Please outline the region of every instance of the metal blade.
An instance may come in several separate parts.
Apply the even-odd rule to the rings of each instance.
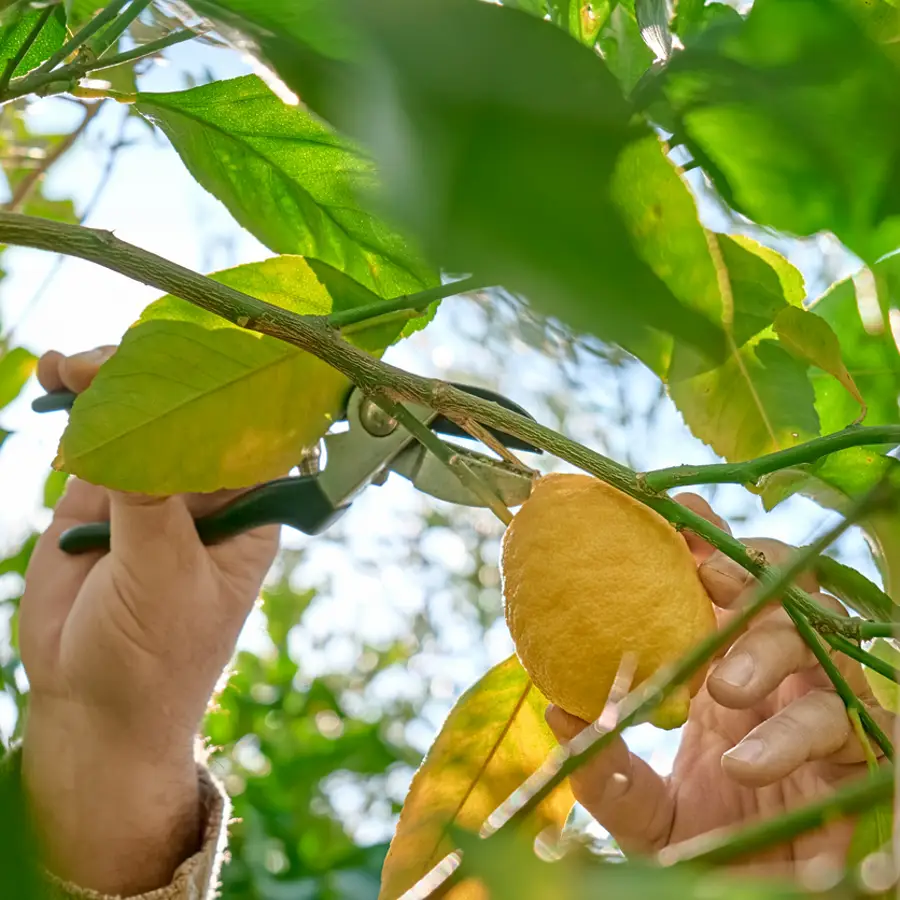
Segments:
[[[435,498],[461,505],[484,508],[485,502],[465,486],[446,465],[420,445],[409,445],[389,463],[388,468],[411,481],[417,489]],[[515,467],[504,461],[452,444],[448,444],[453,453],[462,458],[468,467],[480,478],[491,487],[504,504],[510,507],[520,506],[530,496],[534,475],[530,470]]]

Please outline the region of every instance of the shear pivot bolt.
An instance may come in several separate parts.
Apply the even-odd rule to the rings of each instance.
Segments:
[[[369,399],[364,399],[360,405],[359,415],[360,421],[367,432],[375,437],[384,437],[395,431],[398,425],[397,420],[391,417],[374,402]]]

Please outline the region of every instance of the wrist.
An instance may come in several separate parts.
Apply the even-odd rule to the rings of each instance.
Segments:
[[[22,751],[23,786],[48,868],[60,878],[103,893],[128,896],[166,886],[178,866],[199,849],[201,827],[198,776],[193,754],[193,737],[180,732],[147,734],[118,726],[106,716],[69,702],[35,697],[27,718]]]

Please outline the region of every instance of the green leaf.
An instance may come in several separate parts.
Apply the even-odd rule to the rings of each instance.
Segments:
[[[881,455],[875,448],[857,447],[834,453],[815,464],[782,470],[765,477],[760,483],[759,491],[766,509],[771,509],[794,493],[802,493],[827,508],[845,511],[853,499],[860,498],[886,477],[900,480],[900,463],[892,457]],[[872,549],[882,574],[888,595],[893,595],[900,581],[900,520],[891,510],[873,513],[860,523],[871,539]]]
[[[17,347],[0,356],[0,410],[16,399],[35,369],[37,360],[33,353],[21,347]]]
[[[302,108],[285,105],[258,78],[249,76],[173,93],[139,94],[135,108],[162,128],[195,178],[226,205],[236,220],[275,252],[315,257],[341,270],[384,298],[415,292],[438,282],[435,272],[424,263],[406,239],[367,210],[360,197],[376,185],[372,165],[358,150]]]
[[[680,112],[681,126],[698,159],[711,161],[710,176],[738,209],[759,223],[798,235],[831,230],[862,256],[870,260],[894,248],[887,234],[876,235],[882,224],[900,215],[900,179],[896,169],[900,151],[900,95],[894,90],[897,70],[836,0],[758,0],[745,22],[707,32],[705,40],[672,58],[665,81],[665,91],[672,106]]]
[[[619,4],[613,10],[599,36],[598,42],[603,54],[604,61],[619,82],[626,94],[630,93],[644,74],[649,70],[654,60],[654,55],[644,42],[633,11],[628,10],[623,4]]]
[[[4,429],[0,428],[0,449],[2,447],[8,437],[12,433]]]
[[[51,471],[48,475],[45,481],[43,491],[43,504],[45,508],[52,509],[56,507],[64,492],[69,477],[67,473],[59,471]]]
[[[813,304],[811,309],[829,324],[840,340],[842,358],[867,407],[865,425],[890,424],[900,422],[898,399],[900,395],[900,355],[892,335],[876,310],[875,320],[864,324],[859,311],[859,300],[853,280],[848,279],[835,285]],[[830,378],[813,373],[817,407],[825,433],[840,430],[856,418],[859,410],[852,398]],[[899,261],[887,260],[873,267],[876,279],[886,280]]]
[[[62,46],[66,35],[66,20],[64,8],[60,5],[50,16],[43,26],[32,44],[16,67],[13,73],[14,77],[22,76],[40,65]],[[13,59],[37,25],[42,14],[40,9],[24,14],[16,18],[0,32],[0,64]]]
[[[518,9],[540,18],[544,18],[548,13],[548,5],[547,0],[504,0],[503,5],[509,8]]]
[[[450,270],[475,272],[526,295],[537,307],[579,328],[628,346],[649,344],[655,332],[672,334],[711,356],[722,350],[720,329],[700,313],[680,302],[641,259],[610,196],[609,181],[625,148],[649,132],[630,124],[631,114],[614,79],[597,56],[546,23],[499,6],[465,0],[435,0],[424,6],[416,0],[393,0],[387,3],[353,5],[375,51],[366,79],[348,102],[369,112],[367,138],[381,159],[390,206]],[[466,53],[446,55],[447,45],[466,46]]]
[[[844,362],[838,338],[826,320],[811,312],[795,307],[787,307],[775,317],[774,328],[782,345],[796,357],[818,367],[833,376],[859,405],[861,411],[855,421],[861,421],[866,415],[866,404]]]
[[[412,782],[383,871],[380,897],[391,900],[403,893],[454,848],[447,834],[450,828],[478,829],[490,813],[542,764],[556,743],[543,718],[547,702],[536,690],[514,656],[495,667],[459,699]],[[522,830],[532,837],[550,825],[561,829],[575,800],[567,786],[561,786],[542,804]]]
[[[896,613],[892,599],[876,585],[856,570],[828,556],[820,556],[815,563],[815,574],[822,588],[837,597],[850,608],[876,621],[891,621]]]
[[[864,673],[874,695],[880,706],[896,714],[900,712],[900,686],[884,676],[864,666]],[[888,663],[896,669],[900,670],[900,650],[886,639],[880,638],[875,640],[869,650],[874,656]],[[883,842],[877,846],[869,848],[868,852],[873,852],[883,846]]]
[[[739,25],[742,17],[733,7],[723,2],[711,2],[707,3],[703,0],[677,0],[675,15],[672,22],[672,29],[679,37],[685,46],[692,46],[709,29],[714,27]]]
[[[326,431],[350,388],[346,379],[330,366],[284,342],[247,331],[170,295],[152,303],[125,336],[115,355],[102,368],[91,386],[77,398],[61,443],[57,466],[86,480],[123,490],[163,494],[242,487],[285,474]],[[217,273],[213,279],[298,314],[327,315],[337,306],[304,258],[279,257]],[[384,347],[398,337],[404,322],[398,321],[388,336],[379,322]],[[365,329],[352,339],[372,351]]]
[[[806,365],[797,361],[775,341],[766,338],[752,340],[734,353],[723,366],[712,370],[704,369],[690,353],[676,351],[669,378],[671,396],[693,434],[710,445],[717,454],[731,461],[748,459],[811,439],[819,434],[819,424],[814,405],[814,394],[808,378]]]

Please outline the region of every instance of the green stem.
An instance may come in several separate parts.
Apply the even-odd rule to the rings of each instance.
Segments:
[[[867,640],[877,638],[896,638],[900,637],[900,623],[861,621],[857,628],[860,640]]]
[[[198,32],[191,29],[184,29],[169,34],[157,40],[140,45],[128,51],[90,62],[81,67],[84,74],[100,71],[154,55],[167,48],[192,39],[198,36]]]
[[[36,76],[49,73],[61,62],[87,42],[90,38],[114,19],[130,0],[114,0],[90,20],[68,41],[31,74]]]
[[[796,809],[774,819],[766,820],[743,829],[738,833],[722,837],[702,837],[685,844],[681,850],[676,846],[660,854],[660,860],[668,864],[688,862],[721,865],[781,844],[800,834],[816,829],[840,817],[858,813],[892,797],[895,779],[892,767],[880,767],[878,772],[841,788],[818,801]]]
[[[0,94],[6,90],[15,71],[33,45],[44,26],[57,9],[51,5],[41,11],[34,25],[14,55],[6,63],[0,76]]]
[[[835,595],[847,605],[871,618],[885,622],[894,618],[897,613],[897,608],[891,597],[858,571],[847,566],[828,556],[822,556],[817,560],[814,570],[821,587]]]
[[[114,46],[118,39],[150,4],[153,0],[133,0],[130,6],[110,24],[108,28],[91,40],[89,47],[95,57],[100,57]]]
[[[893,760],[894,754],[892,743],[875,721],[868,710],[854,692],[838,669],[818,635],[794,603],[785,599],[783,605],[798,631],[809,647],[834,686],[836,693],[840,696],[848,710],[855,709],[867,731],[873,738],[889,760]]]
[[[423,312],[431,303],[448,297],[479,290],[489,287],[491,283],[472,277],[441,285],[414,294],[401,296],[362,306],[332,314],[328,320],[331,327],[340,328],[391,313],[407,311]]]
[[[835,649],[847,656],[857,661],[895,683],[900,684],[900,673],[888,662],[877,657],[863,649],[851,641],[838,635],[829,634],[823,636],[827,643]]]
[[[387,414],[398,421],[428,450],[432,453],[452,471],[466,487],[483,500],[487,507],[507,526],[512,520],[513,516],[509,509],[491,488],[469,468],[459,456],[433,432],[402,405],[382,400],[375,396],[375,401]]]
[[[811,463],[831,453],[856,446],[885,444],[900,445],[900,425],[884,425],[880,426],[852,426],[839,432],[811,440],[805,443],[740,463],[727,463],[698,466],[681,466],[666,468],[646,473],[641,476],[648,489],[661,492],[679,486],[718,483],[756,484],[764,475],[789,467]]]
[[[13,79],[7,91],[0,95],[0,103],[33,93],[48,95],[72,90],[75,84],[86,75],[92,72],[100,71],[157,54],[162,50],[198,36],[198,32],[188,29],[175,32],[122,53],[98,59],[92,58],[78,59],[67,65],[49,72],[36,71],[19,79]]]

